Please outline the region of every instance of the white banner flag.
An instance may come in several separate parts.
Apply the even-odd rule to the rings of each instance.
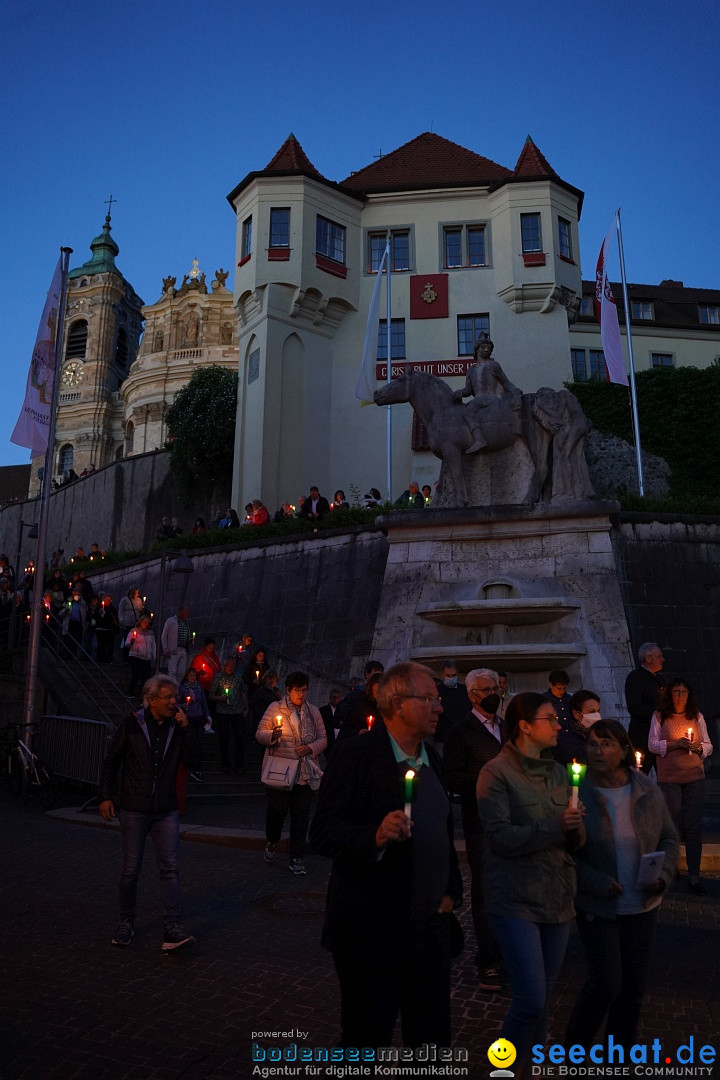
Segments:
[[[596,270],[596,315],[600,325],[601,339],[606,366],[608,381],[627,386],[628,380],[622,346],[616,305],[607,276],[607,268],[610,243],[616,227],[614,223],[606,237],[601,248]],[[626,311],[626,322],[630,314]]]
[[[55,343],[62,288],[62,263],[59,259],[46,300],[37,335],[28,376],[24,402],[11,437],[13,443],[30,449],[33,457],[44,455],[47,449],[55,379]]]
[[[389,254],[389,242],[383,254],[378,270],[371,298],[365,335],[360,373],[356,389],[356,396],[364,404],[373,404],[373,395],[377,388],[376,363],[378,328],[378,313],[380,293],[380,289],[385,261]]]

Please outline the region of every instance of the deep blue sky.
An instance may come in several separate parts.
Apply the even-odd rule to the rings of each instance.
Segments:
[[[529,0],[500,9],[494,0],[396,0],[350,5],[324,0],[309,5],[280,0],[241,5],[162,0],[71,0],[7,0],[0,15],[2,111],[0,230],[5,277],[1,303],[4,394],[0,425],[0,464],[27,462],[30,453],[8,442],[22,399],[35,332],[60,245],[73,247],[72,267],[90,258],[89,242],[101,229],[110,192],[117,201],[112,217],[119,267],[146,303],[159,299],[163,275],[183,276],[196,256],[210,278],[215,269],[234,267],[234,219],[225,195],[250,171],[265,166],[291,130],[321,173],[336,181],[428,129],[512,168],[528,132],[560,176],[586,192],[580,231],[583,276],[592,276],[599,247],[617,206],[621,206],[628,280],[655,283],[670,276],[692,286],[720,288],[718,101],[720,97],[720,7],[715,0],[639,0],[552,6]]]

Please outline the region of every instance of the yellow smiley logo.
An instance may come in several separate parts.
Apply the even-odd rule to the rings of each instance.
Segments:
[[[509,1041],[503,1038],[499,1038],[489,1047],[488,1054],[488,1058],[491,1064],[499,1068],[507,1068],[512,1065],[517,1056],[515,1046]]]

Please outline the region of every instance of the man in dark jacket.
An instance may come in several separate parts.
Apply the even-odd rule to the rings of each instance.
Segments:
[[[176,789],[178,766],[182,764],[189,768],[191,763],[191,749],[188,717],[177,706],[177,684],[169,676],[153,676],[143,686],[144,707],[119,725],[102,766],[100,786],[100,816],[108,821],[115,817],[117,802],[123,842],[123,864],[119,894],[120,920],[111,944],[119,946],[129,945],[133,939],[138,878],[141,870],[146,837],[150,835],[154,844],[161,878],[164,913],[164,939],[161,950],[168,951],[192,944],[196,940],[181,924],[178,866],[179,844],[179,819]],[[121,777],[119,799],[115,799],[114,789],[119,773]]]
[[[330,506],[328,501],[325,497],[321,495],[317,486],[311,486],[309,497],[305,499],[298,513],[297,517],[312,520],[319,520],[326,515],[330,513]]]
[[[663,683],[660,675],[665,659],[660,646],[653,642],[646,642],[641,645],[638,651],[639,666],[627,676],[625,684],[625,699],[630,718],[628,734],[635,750],[640,750],[643,754],[642,770],[647,774],[655,764],[655,755],[650,753],[648,747],[648,737],[653,713],[659,709],[661,704]]]
[[[431,670],[421,665],[404,661],[386,671],[377,690],[382,719],[367,733],[336,743],[321,784],[317,809],[309,834],[316,851],[333,859],[322,944],[332,951],[341,991],[342,1046],[363,1047],[390,1046],[397,1014],[401,1013],[404,1045],[412,1048],[427,1043],[450,1046],[450,920],[448,915],[461,899],[461,879],[453,842],[450,806],[439,775],[440,761],[425,741],[434,734],[441,705]]]
[[[484,839],[477,808],[476,787],[478,776],[483,766],[500,752],[502,744],[501,725],[497,715],[500,699],[497,673],[490,669],[479,668],[468,672],[465,685],[472,707],[459,723],[450,728],[446,735],[443,763],[447,788],[460,796],[467,859],[471,874],[471,908],[477,947],[476,957],[480,989],[499,991],[502,986],[500,975],[501,955],[486,913],[483,878]]]

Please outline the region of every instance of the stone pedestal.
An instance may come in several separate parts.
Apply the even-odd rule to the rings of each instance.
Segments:
[[[389,515],[379,521],[387,529],[389,552],[372,654],[387,665],[405,658],[417,659],[439,672],[443,660],[453,658],[463,673],[478,666],[507,670],[511,692],[547,689],[547,672],[556,667],[568,669],[571,691],[588,688],[600,694],[604,717],[625,718],[624,680],[632,664],[629,636],[610,538],[610,514],[617,511],[617,504],[593,501],[560,508],[506,506],[489,509],[420,511]]]

